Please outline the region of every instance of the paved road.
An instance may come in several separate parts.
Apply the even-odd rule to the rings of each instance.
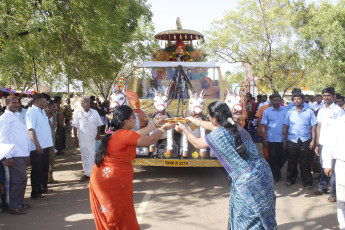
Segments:
[[[196,229],[227,229],[228,211],[229,183],[223,168],[171,168],[137,167],[135,171],[134,188],[134,201],[141,229],[159,230],[184,229],[189,230]],[[66,155],[57,157],[55,177],[60,183],[52,185],[54,192],[48,195],[48,199],[39,201],[29,199],[30,186],[28,186],[25,202],[33,206],[25,216],[15,216],[8,214],[0,214],[0,230],[39,230],[43,229],[56,230],[91,230],[95,229],[89,203],[88,190],[88,184],[77,182],[82,175],[82,170],[80,156],[78,149],[70,149]],[[274,185],[277,196],[277,215],[278,229],[288,230],[321,229],[337,229],[336,204],[327,202],[327,196],[310,197],[299,181],[294,185],[288,188],[281,182]]]

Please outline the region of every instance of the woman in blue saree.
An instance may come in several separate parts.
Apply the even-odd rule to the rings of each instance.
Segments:
[[[227,105],[223,102],[215,101],[208,106],[208,111],[210,122],[197,120],[192,118],[187,118],[193,123],[211,131],[205,138],[196,138],[184,125],[180,123],[175,127],[176,131],[185,133],[190,143],[197,148],[203,148],[210,147],[226,170],[228,172],[230,180],[230,193],[229,212],[228,229],[236,230],[243,229],[277,229],[275,217],[275,210],[276,198],[273,187],[273,177],[269,166],[265,159],[259,156],[255,145],[252,141],[249,133],[238,123],[233,121],[231,112]]]

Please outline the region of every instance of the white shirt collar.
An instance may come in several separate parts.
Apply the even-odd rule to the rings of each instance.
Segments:
[[[328,109],[333,109],[335,107],[335,103],[333,102],[330,106],[326,107],[326,106],[323,108]]]
[[[9,114],[14,115],[15,113],[7,109],[6,108],[5,113]]]

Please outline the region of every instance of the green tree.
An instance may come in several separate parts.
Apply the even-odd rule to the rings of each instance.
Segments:
[[[232,73],[228,71],[228,72],[225,73],[225,78],[230,85],[233,85],[231,84],[236,83],[245,82],[246,74],[245,72],[240,72]]]
[[[293,23],[303,44],[303,51],[306,57],[303,65],[309,69],[310,81],[315,91],[320,91],[327,86],[334,86],[338,92],[345,94],[345,58],[344,54],[345,48],[345,44],[344,40],[345,36],[345,0],[339,0],[337,4],[332,4],[326,1],[324,1],[319,4],[312,3],[308,5],[303,1],[297,1],[294,6],[294,14]]]
[[[87,86],[90,78],[97,84],[102,84],[113,79],[129,61],[128,55],[141,57],[146,55],[140,47],[135,49],[137,54],[127,53],[131,45],[137,45],[147,39],[138,28],[145,30],[149,28],[149,23],[151,19],[151,13],[145,0],[104,0],[94,1],[90,0],[60,1],[49,0],[45,1],[36,0],[18,1],[5,0],[0,3],[0,69],[1,83],[5,85],[12,84],[19,86],[31,85],[37,81],[46,82],[56,82],[61,85],[60,77],[62,72],[70,79],[84,80]],[[106,96],[106,92],[101,91],[99,86],[97,94]],[[138,25],[143,22],[143,27]]]
[[[245,0],[239,3],[241,7],[234,11],[230,11],[222,20],[214,22],[211,29],[206,34],[207,39],[206,48],[214,59],[231,63],[247,63],[252,65],[253,75],[258,77],[258,84],[262,90],[271,91],[285,92],[290,88],[299,84],[304,84],[303,81],[306,71],[302,71],[302,66],[300,60],[299,43],[295,38],[294,30],[291,24],[292,8],[288,0]],[[303,74],[291,74],[291,71],[298,73]]]

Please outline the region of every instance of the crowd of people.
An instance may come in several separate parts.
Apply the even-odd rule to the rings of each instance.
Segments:
[[[343,125],[345,117],[344,106],[344,97],[336,93],[333,87],[328,87],[322,90],[322,95],[311,96],[309,95],[303,95],[300,89],[294,89],[292,92],[292,102],[286,105],[278,93],[273,93],[266,101],[267,97],[258,95],[258,103],[254,101],[251,94],[247,94],[246,108],[248,116],[245,128],[251,133],[253,140],[262,143],[264,155],[270,166],[272,173],[274,183],[278,183],[281,179],[281,170],[287,160],[287,178],[285,182],[286,186],[292,186],[296,181],[299,169],[303,186],[310,191],[310,195],[316,195],[329,194],[327,202],[337,202],[338,208],[338,218],[341,229],[345,229],[345,198],[344,167],[345,155],[343,150],[340,150],[341,142],[344,135],[340,129]],[[319,173],[317,186],[313,184],[314,179],[312,173]]]
[[[53,99],[47,94],[43,93],[34,95],[32,99],[25,106],[21,104],[21,99],[14,96],[8,96],[5,100],[5,105],[0,108],[0,144],[12,144],[15,146],[0,162],[0,191],[2,212],[8,212],[12,214],[19,215],[26,214],[27,210],[30,206],[24,203],[24,196],[27,183],[27,166],[31,164],[31,173],[30,177],[31,185],[31,198],[37,200],[46,198],[44,194],[53,192],[47,185],[51,183],[59,183],[53,178],[55,155],[64,155],[64,149],[68,149],[75,144],[80,145],[81,149],[84,174],[80,181],[83,182],[89,178],[94,161],[95,149],[95,143],[86,138],[94,135],[93,141],[100,140],[100,133],[105,131],[107,109],[106,102],[102,105],[95,97],[87,98],[83,99],[81,105],[83,109],[75,113],[70,104],[70,98],[67,98],[64,106],[62,106],[62,98],[56,95]],[[8,166],[9,190],[8,194],[9,202],[7,202],[4,183],[5,179],[5,166]],[[72,127],[74,127],[74,141],[72,141]],[[94,144],[90,151],[90,143]],[[95,109],[90,108],[91,104]],[[94,126],[96,123],[96,132]]]
[[[323,89],[321,96],[303,95],[300,89],[293,89],[292,94],[292,102],[285,105],[280,94],[274,93],[269,96],[257,96],[257,102],[249,92],[246,96],[245,108],[247,115],[246,126],[235,121],[229,108],[224,102],[212,102],[208,107],[209,121],[196,120],[189,116],[189,121],[210,131],[204,138],[196,138],[181,122],[174,127],[177,132],[184,132],[191,144],[198,148],[210,147],[229,174],[231,183],[229,211],[229,229],[246,228],[250,226],[267,229],[276,229],[274,184],[282,180],[281,170],[287,160],[286,186],[293,186],[300,172],[303,186],[310,191],[310,195],[320,195],[330,192],[327,201],[338,203],[338,218],[341,229],[345,229],[345,184],[343,180],[345,159],[341,143],[344,138],[343,131],[345,124],[344,98],[335,92],[333,87]],[[175,125],[168,123],[155,123],[135,132],[131,130],[135,124],[133,110],[128,106],[117,107],[114,111],[112,120],[108,122],[109,104],[106,100],[103,104],[93,96],[81,99],[81,110],[74,112],[70,105],[70,99],[66,99],[66,105],[62,106],[62,99],[57,95],[53,100],[46,94],[36,94],[25,108],[17,97],[11,95],[5,99],[6,106],[0,118],[0,144],[15,144],[0,166],[0,190],[2,205],[2,211],[17,215],[25,214],[30,205],[23,203],[27,179],[26,169],[29,162],[31,166],[31,199],[45,199],[44,194],[53,191],[48,187],[48,183],[58,183],[53,176],[55,154],[64,154],[64,149],[74,145],[80,148],[84,174],[80,180],[82,182],[90,180],[90,201],[97,228],[123,228],[140,229],[135,217],[133,201],[133,169],[130,162],[135,158],[136,146],[148,146],[157,141],[164,132]],[[8,167],[10,180],[9,205],[7,205],[4,184],[4,164]],[[254,142],[262,142],[265,160],[258,155]],[[313,171],[320,173],[318,185],[314,185]],[[110,130],[104,137],[101,142],[101,135]],[[149,135],[154,129],[158,131]]]

